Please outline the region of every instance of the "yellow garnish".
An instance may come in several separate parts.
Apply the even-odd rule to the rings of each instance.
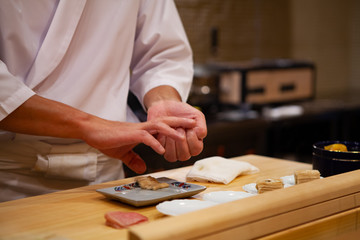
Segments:
[[[337,151],[346,152],[348,151],[346,145],[337,143],[338,144],[332,144],[324,147],[325,150],[333,151]]]

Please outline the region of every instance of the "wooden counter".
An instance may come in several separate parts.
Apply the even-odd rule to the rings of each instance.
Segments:
[[[137,208],[115,201],[109,200],[94,190],[133,182],[131,178],[49,194],[1,203],[0,208],[0,240],[49,239],[53,240],[102,239],[168,239],[171,234],[171,239],[188,239],[190,234],[193,239],[247,239],[255,236],[273,239],[280,239],[285,236],[290,236],[294,239],[298,236],[306,236],[302,239],[307,239],[311,231],[328,236],[337,236],[343,234],[355,234],[360,224],[360,185],[355,183],[360,181],[360,175],[358,171],[355,177],[344,174],[343,181],[339,181],[338,176],[317,180],[323,182],[324,189],[308,183],[260,195],[254,197],[223,204],[210,208],[174,217],[165,216],[156,210],[155,206]],[[293,174],[294,170],[305,169],[311,169],[311,165],[302,163],[252,155],[247,155],[234,159],[248,162],[260,168],[260,172],[254,175],[240,176],[228,185],[209,183],[195,183],[207,186],[207,190],[193,197],[201,199],[203,193],[222,190],[234,190],[241,191],[243,185],[253,182],[261,176],[269,176],[279,177]],[[105,225],[104,213],[117,210],[138,212],[148,217],[150,222],[122,230],[114,229]],[[156,177],[167,177],[185,181],[185,176],[191,167],[187,167],[150,174]],[[314,188],[313,196],[309,195],[307,184]],[[334,185],[336,191],[325,190]],[[277,202],[277,208],[268,206]],[[277,227],[273,226],[272,221],[277,221]],[[224,216],[224,209],[230,214]],[[320,230],[313,226],[322,226]],[[329,222],[333,224],[327,228]],[[344,185],[344,189],[338,189]]]

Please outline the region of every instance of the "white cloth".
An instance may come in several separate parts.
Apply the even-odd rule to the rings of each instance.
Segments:
[[[0,142],[0,202],[15,199],[31,196],[88,185],[124,178],[124,173],[121,160],[110,158],[84,143],[60,144],[50,144],[42,141],[24,140],[25,138],[20,137],[11,141],[6,141]],[[65,165],[63,159],[67,163]]]
[[[126,121],[128,116],[135,116],[127,111],[127,98],[129,89],[142,101],[144,96],[150,89],[162,85],[169,85],[177,89],[184,102],[190,90],[193,71],[193,66],[191,50],[173,0],[83,0],[69,1],[47,0],[0,0],[0,120],[2,120],[34,94],[64,103],[86,112],[108,120]],[[112,172],[122,171],[122,167],[116,164],[112,169],[108,163],[104,168],[99,170],[99,158],[94,166],[94,155],[86,152],[82,156],[75,152],[72,156],[40,155],[39,159],[32,152],[28,157],[24,156],[23,144],[12,140],[18,136],[13,133],[0,131],[0,146],[9,144],[18,149],[17,153],[9,153],[4,147],[0,152],[0,188],[4,189],[8,188],[8,199],[29,196],[30,190],[24,195],[19,188],[30,188],[37,194],[62,189],[58,182],[44,181],[34,176],[44,176],[33,171],[37,162],[37,169],[41,171],[62,161],[69,163],[68,159],[78,158],[80,164],[96,167],[96,176],[93,175],[95,168],[84,174],[87,184],[113,180],[124,175]],[[42,142],[66,144],[68,141],[46,137],[27,136],[25,141],[31,145],[37,145]],[[63,177],[51,170],[46,173],[46,177]],[[67,177],[72,179],[78,172]],[[9,184],[6,178],[12,178]],[[79,184],[68,185],[72,187]]]
[[[45,157],[39,154],[33,170],[36,171],[45,173],[45,177],[50,177],[62,179],[84,180],[89,181],[93,181],[96,179],[96,175],[97,153],[87,153],[77,154],[71,153],[73,154],[50,154]]]
[[[215,156],[196,161],[195,163],[187,175],[187,179],[188,181],[211,182],[227,184],[234,180],[238,176],[244,174],[251,174],[255,173],[259,171],[259,169],[253,165],[247,162],[239,161],[228,159],[221,157]]]

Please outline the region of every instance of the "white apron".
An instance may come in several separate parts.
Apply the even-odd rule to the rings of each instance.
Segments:
[[[4,201],[31,196],[88,185],[124,178],[124,174],[121,161],[117,159],[112,159],[106,156],[95,149],[82,142],[77,142],[65,144],[51,144],[41,141],[21,139],[21,137],[12,141],[0,141],[0,201]]]

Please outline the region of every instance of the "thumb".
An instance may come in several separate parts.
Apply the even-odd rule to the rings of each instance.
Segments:
[[[147,167],[146,168],[146,164],[142,158],[137,154],[131,150],[132,151],[127,152],[121,159],[121,161],[133,171],[139,174],[141,174],[145,172]]]

